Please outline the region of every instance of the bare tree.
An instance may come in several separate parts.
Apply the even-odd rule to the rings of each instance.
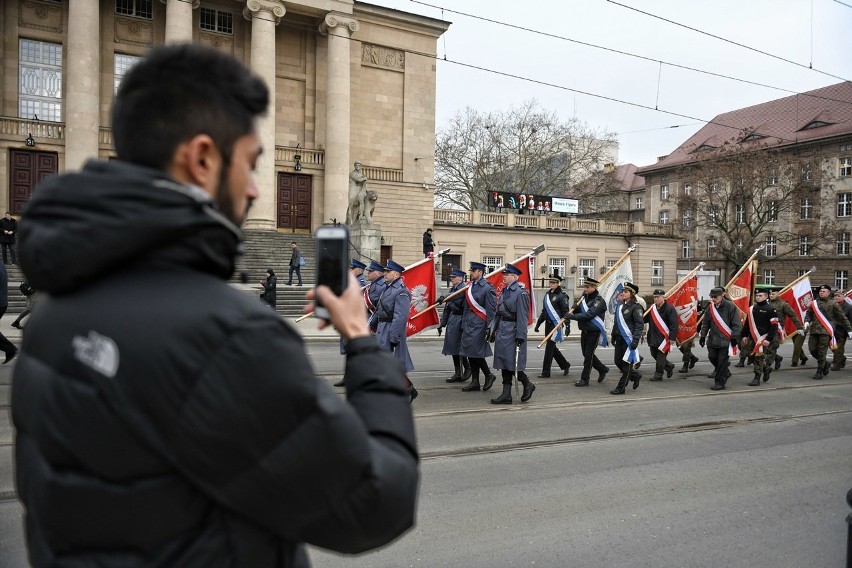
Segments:
[[[800,243],[806,243],[808,255],[818,256],[833,230],[833,223],[822,215],[821,196],[825,173],[822,166],[825,158],[820,149],[813,147],[794,150],[768,147],[757,142],[741,143],[749,134],[745,133],[717,148],[698,148],[700,158],[681,168],[677,176],[684,184],[684,188],[677,197],[677,205],[686,226],[695,231],[697,245],[708,244],[715,254],[709,255],[723,259],[728,266],[737,269],[760,245],[769,245],[762,253],[763,259],[782,262],[787,258],[800,255]]]
[[[540,195],[563,195],[567,188],[603,166],[612,154],[614,143],[614,134],[594,131],[576,119],[561,122],[554,112],[543,110],[535,100],[504,112],[480,113],[468,107],[459,113],[438,133],[436,141],[436,205],[472,210],[485,208],[489,191],[504,191]]]
[[[630,193],[624,190],[622,182],[617,175],[617,170],[613,167],[605,167],[574,186],[566,193],[566,197],[578,199],[580,206],[580,215],[619,221],[629,221],[630,209]]]

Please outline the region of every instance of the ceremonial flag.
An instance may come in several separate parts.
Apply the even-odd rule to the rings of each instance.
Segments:
[[[780,297],[789,304],[796,313],[800,321],[804,323],[804,317],[810,304],[813,299],[810,280],[807,275],[787,290],[781,293]],[[786,318],[785,323],[785,333],[788,337],[797,332],[796,327],[791,318]]]
[[[527,326],[531,325],[537,320],[538,312],[536,308],[535,295],[533,291],[531,274],[533,273],[534,261],[532,256],[524,256],[513,262],[511,264],[522,271],[518,281],[519,285],[524,288],[528,292],[530,302]],[[486,278],[495,288],[498,299],[504,287],[502,275],[501,271]]]
[[[755,273],[754,269],[756,264],[752,261],[745,267],[739,275],[727,288],[727,293],[732,302],[739,308],[741,321],[745,316],[748,312],[750,305]]]
[[[436,310],[432,310],[413,320],[412,316],[421,312],[436,302],[437,293],[436,286],[434,262],[433,258],[427,258],[406,269],[402,276],[404,283],[411,294],[411,304],[407,326],[407,336],[409,337],[424,330],[436,327],[439,323],[439,317]]]
[[[607,305],[607,310],[604,315],[605,336],[610,338],[615,321],[616,314],[621,305],[617,298],[618,294],[622,291],[625,283],[633,281],[631,262],[629,256],[599,284],[598,289],[600,295],[605,301]]]
[[[668,299],[675,308],[678,316],[678,329],[677,340],[678,344],[682,344],[693,338],[697,332],[698,279],[695,275],[682,283],[680,287],[671,294]]]

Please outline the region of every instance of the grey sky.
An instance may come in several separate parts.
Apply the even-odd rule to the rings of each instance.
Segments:
[[[728,111],[852,79],[852,0],[622,0],[618,2],[814,68],[804,68],[744,49],[603,0],[423,0],[370,0],[370,3],[454,22],[438,44],[436,121],[438,128],[467,105],[482,111],[505,109],[532,98],[566,118],[575,116],[595,128],[615,132],[619,140],[619,162],[647,166],[674,149],[702,126],[700,121],[652,110],[656,108],[706,120]],[[442,7],[530,29],[641,55],[664,62],[646,61],[451,13],[425,5]],[[447,59],[646,106],[650,110],[461,66],[441,60],[446,55]],[[675,68],[666,62],[740,78],[785,90],[758,86]]]

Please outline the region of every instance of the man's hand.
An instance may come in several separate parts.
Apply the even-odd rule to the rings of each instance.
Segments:
[[[630,349],[634,350],[638,348],[638,341],[634,340],[633,340],[630,345]]]
[[[738,342],[735,338],[731,338],[730,343],[732,347],[738,347]]]
[[[534,332],[539,332],[540,327],[540,323],[539,325],[536,325],[534,329]]]
[[[805,336],[805,330],[803,329],[798,329],[796,333],[802,336]]]
[[[706,337],[701,337],[699,340],[699,344],[701,347],[705,347],[706,339]]]
[[[303,310],[304,314],[314,311],[314,301],[315,295],[322,299],[324,306],[328,309],[331,321],[320,320],[319,328],[322,329],[331,324],[336,328],[342,337],[349,339],[369,335],[363,297],[360,286],[351,270],[348,275],[348,285],[343,294],[339,297],[335,295],[329,287],[322,285],[308,291],[306,298],[311,301]]]
[[[444,301],[445,297],[446,296],[442,295],[438,297],[436,301],[438,304],[442,304]]]
[[[519,347],[523,344],[525,340],[522,338],[516,338],[516,345]]]
[[[437,333],[439,337],[440,336],[442,335],[442,327],[439,326],[437,329]]]

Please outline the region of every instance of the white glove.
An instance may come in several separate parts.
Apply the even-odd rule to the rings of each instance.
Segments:
[[[805,334],[805,330],[803,329],[798,329],[796,333],[802,336],[806,335]]]
[[[848,334],[848,339],[852,340],[852,332],[851,330]]]

